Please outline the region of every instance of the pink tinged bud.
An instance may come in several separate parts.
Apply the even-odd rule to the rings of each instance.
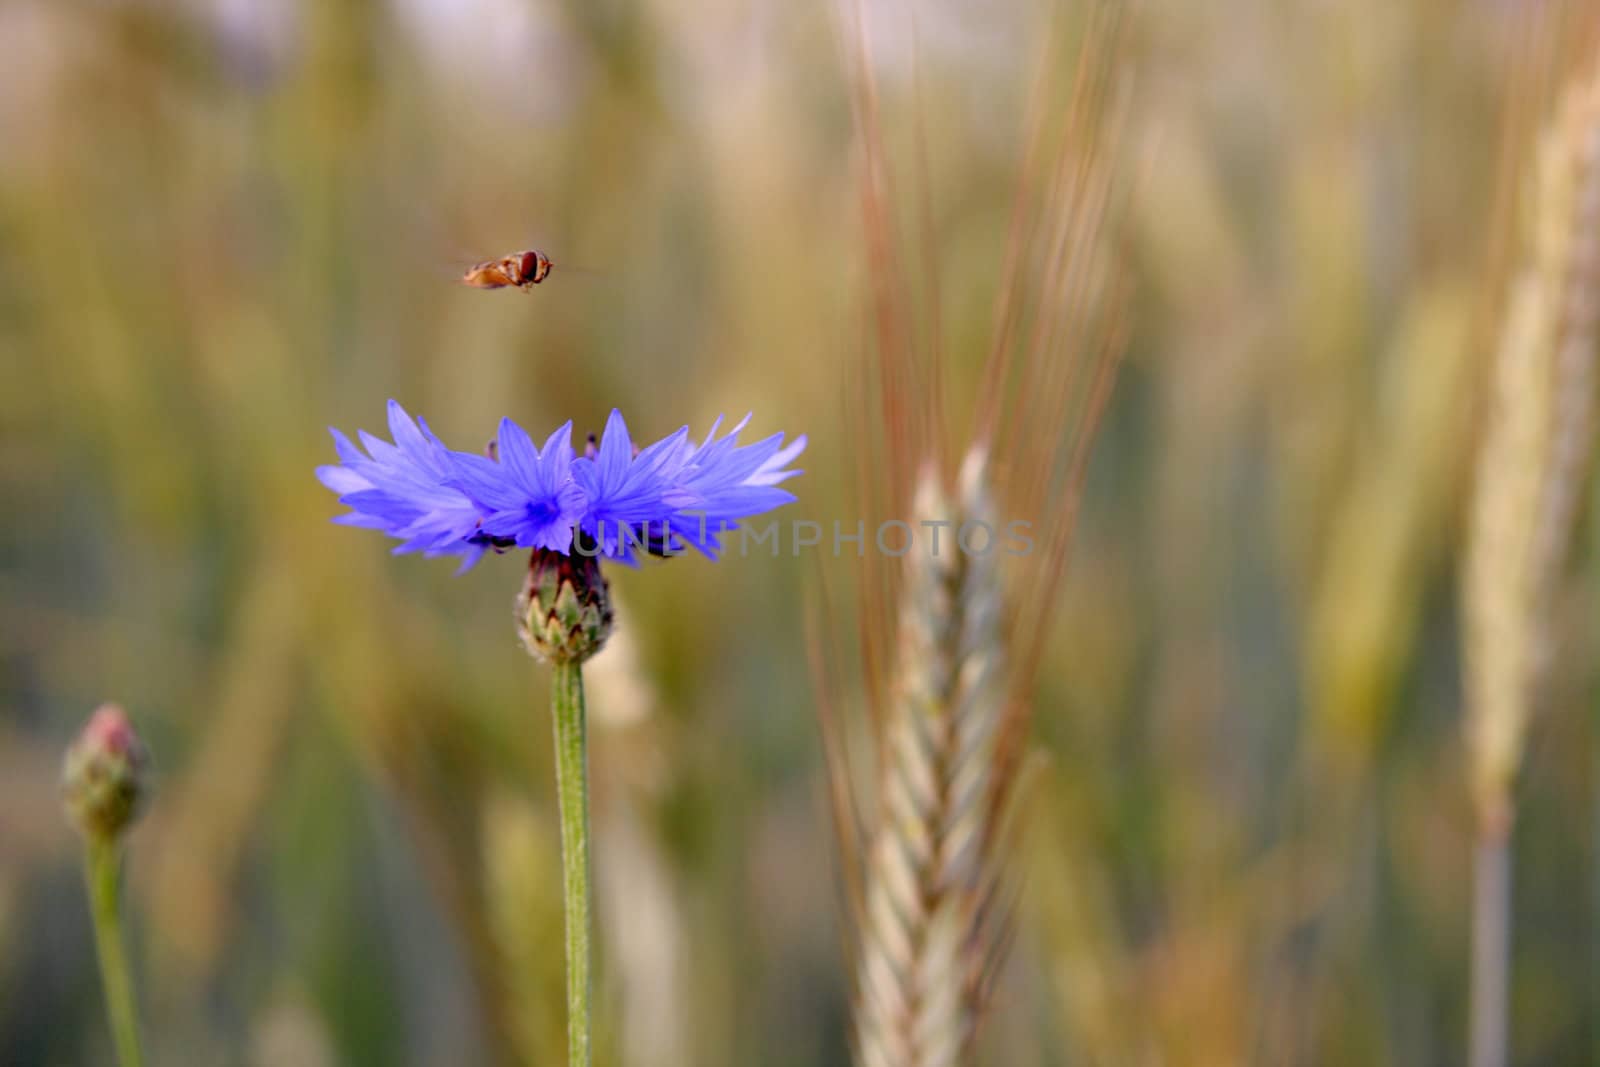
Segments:
[[[145,791],[149,760],[147,751],[122,708],[112,703],[100,706],[67,750],[63,767],[63,788],[67,811],[83,834],[118,837],[137,816]]]

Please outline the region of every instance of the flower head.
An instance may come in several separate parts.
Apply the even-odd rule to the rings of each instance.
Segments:
[[[737,446],[737,437],[752,417],[748,415],[723,438],[716,437],[723,421],[718,418],[700,447],[688,443],[664,500],[674,511],[668,522],[673,533],[713,559],[720,550],[719,533],[737,528],[739,518],[762,513],[794,501],[794,495],[776,485],[803,472],[786,468],[808,444],[804,434],[785,447],[781,432],[749,446]]]
[[[352,511],[333,520],[342,524],[380,530],[402,541],[395,552],[423,551],[426,555],[457,554],[467,556],[465,567],[477,561],[489,543],[479,529],[484,517],[484,506],[458,488],[460,455],[445,447],[421,421],[415,422],[395,400],[387,405],[393,445],[360,430],[358,435],[367,452],[363,454],[340,430],[331,430],[341,464],[319,467],[316,474]]]
[[[691,545],[713,558],[720,549],[719,533],[737,528],[738,520],[791,502],[796,498],[777,484],[801,472],[786,468],[807,444],[803,436],[785,447],[781,433],[746,447],[736,441],[749,416],[724,437],[718,437],[720,417],[701,445],[691,440],[686,427],[638,450],[619,411],[612,411],[599,444],[582,457],[573,453],[570,421],[537,448],[525,430],[507,418],[500,424],[495,457],[453,450],[391,400],[388,416],[393,444],[361,432],[365,454],[337,429],[332,432],[341,463],[318,468],[318,477],[352,510],[334,521],[384,532],[402,542],[395,551],[462,555],[468,568],[488,549],[527,548],[635,563],[638,548],[657,555],[672,555]]]
[[[62,779],[68,812],[84,835],[115,838],[136,818],[145,792],[148,754],[122,707],[106,703],[98,708],[68,749],[64,762]]]
[[[626,424],[620,412],[613,409],[595,454],[575,461],[573,474],[588,500],[579,528],[598,546],[600,554],[632,564],[634,547],[641,541],[636,532],[644,526],[646,541],[650,524],[660,527],[670,517],[671,509],[664,499],[672,486],[671,478],[678,450],[687,437],[686,427],[636,453]]]
[[[502,420],[497,440],[498,463],[485,457],[463,453],[454,454],[456,482],[481,506],[494,509],[480,521],[479,530],[496,544],[506,540],[518,546],[566,552],[571,544],[574,529],[585,513],[586,497],[572,478],[573,454],[570,421],[549,437],[542,451],[536,448],[527,433],[508,418]]]

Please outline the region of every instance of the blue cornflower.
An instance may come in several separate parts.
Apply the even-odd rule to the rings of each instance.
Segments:
[[[574,462],[574,475],[589,499],[582,531],[601,554],[632,564],[637,546],[658,555],[682,552],[686,542],[714,559],[720,548],[719,533],[737,528],[736,519],[758,514],[796,500],[792,494],[774,486],[801,471],[783,469],[807,446],[804,435],[785,448],[780,433],[754,445],[738,447],[737,435],[749,421],[749,415],[725,437],[716,437],[723,421],[719,416],[703,444],[696,446],[685,427],[635,454],[622,414],[613,410],[597,452]]]
[[[473,565],[489,544],[478,528],[484,516],[483,507],[456,486],[457,454],[442,444],[423,421],[414,422],[398,403],[392,400],[387,405],[393,445],[362,431],[358,434],[368,453],[363,454],[340,430],[332,429],[340,465],[318,467],[317,475],[352,511],[333,520],[346,525],[380,530],[403,541],[395,552],[423,551],[426,555],[457,554],[465,556],[464,568]]]
[[[497,458],[451,450],[392,400],[388,412],[393,445],[361,432],[365,455],[337,429],[333,433],[341,464],[318,468],[318,476],[352,511],[334,521],[379,530],[403,541],[396,551],[462,555],[468,568],[487,550],[517,547],[608,558],[633,565],[638,546],[656,554],[672,554],[688,543],[713,558],[720,549],[719,532],[737,528],[737,520],[792,502],[794,496],[776,485],[801,472],[785,468],[807,445],[803,436],[784,448],[782,433],[742,448],[736,439],[750,417],[719,439],[720,417],[703,443],[696,446],[685,427],[636,452],[622,415],[613,410],[598,447],[582,458],[573,453],[570,421],[550,436],[541,450],[510,418],[500,423]]]
[[[571,545],[573,530],[585,513],[586,497],[572,477],[574,453],[570,441],[571,421],[551,435],[542,450],[536,449],[526,432],[508,418],[502,420],[498,436],[498,462],[476,454],[454,453],[456,482],[477,502],[490,510],[481,523],[480,530],[497,544],[509,542],[523,548],[543,548],[565,553]]]
[[[669,479],[681,446],[687,439],[687,426],[636,454],[625,422],[620,412],[614,409],[609,417],[597,451],[574,462],[572,474],[586,496],[586,508],[579,528],[599,550],[600,554],[632,564],[635,535],[643,527],[647,538],[650,526],[659,530],[670,516],[672,508],[663,499],[672,485]]]
[[[806,448],[807,439],[803,434],[785,447],[783,433],[776,434],[750,446],[737,446],[737,437],[752,417],[748,415],[723,438],[716,437],[723,420],[719,417],[698,449],[688,441],[663,501],[674,510],[668,521],[671,532],[713,559],[720,550],[719,533],[738,528],[737,519],[765,512],[794,501],[796,496],[775,486],[803,472],[784,468]]]

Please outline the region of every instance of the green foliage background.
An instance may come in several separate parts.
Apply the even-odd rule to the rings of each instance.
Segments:
[[[852,526],[852,427],[839,400],[863,343],[855,152],[839,14],[823,4],[558,0],[47,3],[0,3],[0,996],[0,1063],[52,1065],[109,1061],[75,842],[61,817],[54,776],[67,739],[102,699],[125,704],[157,757],[157,797],[132,839],[127,882],[152,1063],[248,1064],[553,1063],[561,1057],[558,870],[544,675],[517,648],[509,614],[521,563],[492,557],[466,578],[329,523],[337,505],[311,474],[333,455],[325,426],[379,430],[392,395],[461,447],[489,438],[499,418],[597,428],[615,405],[644,438],[754,409],[753,431],[810,434],[794,517]],[[1144,4],[1130,48],[1134,341],[1102,440],[1036,722],[1046,770],[1031,793],[1022,930],[986,1041],[986,1062],[1006,1064],[1461,1063],[1472,823],[1462,765],[1455,567],[1485,336],[1512,7],[1474,0],[1260,3]],[[844,1063],[848,988],[801,617],[830,561],[784,556],[651,566],[615,576],[626,645],[593,682],[603,934],[602,1062],[795,1065]],[[935,234],[916,253],[942,280],[952,377],[962,381],[982,357],[1045,12],[1030,5],[870,5],[892,146],[924,114]],[[1517,1063],[1582,1064],[1595,1058],[1595,588],[1587,567],[1576,571],[1558,689],[1534,736],[1521,793],[1514,1004]],[[550,252],[558,271],[530,295],[455,286],[464,264],[530,245]]]

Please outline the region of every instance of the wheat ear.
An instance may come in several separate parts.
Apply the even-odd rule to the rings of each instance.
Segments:
[[[906,562],[898,627],[894,688],[885,718],[875,825],[869,831],[859,963],[857,1050],[863,1067],[942,1067],[967,1061],[979,1019],[990,939],[983,929],[994,884],[985,843],[991,832],[988,801],[992,787],[994,740],[1003,692],[999,618],[1000,586],[992,555],[959,550],[955,535],[964,522],[994,523],[983,456],[974,452],[962,468],[953,508],[932,467],[922,473],[915,498],[919,537]],[[936,554],[923,535],[933,522],[947,522]]]
[[[1591,76],[1571,88],[1538,145],[1524,262],[1513,279],[1502,341],[1494,359],[1464,573],[1467,721],[1472,783],[1479,824],[1474,940],[1472,1062],[1475,1067],[1499,1067],[1505,1062],[1510,900],[1509,839],[1513,817],[1512,789],[1528,725],[1548,673],[1557,588],[1594,452],[1597,318],[1600,296],[1600,77]]]

